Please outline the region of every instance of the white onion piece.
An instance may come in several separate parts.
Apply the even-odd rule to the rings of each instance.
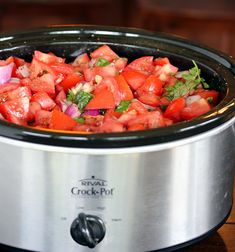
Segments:
[[[73,104],[70,104],[67,108],[64,113],[71,117],[71,118],[75,118],[80,116],[81,114],[81,113],[78,108],[76,104],[72,103]]]
[[[13,78],[10,78],[9,83],[19,84],[20,83],[20,79],[15,77],[11,77]]]
[[[175,74],[175,77],[178,78],[182,78],[184,74],[188,74],[190,72],[187,70],[185,71],[180,71]]]
[[[29,67],[25,64],[23,65],[18,67],[17,71],[21,74],[24,78],[29,77]]]
[[[14,64],[13,62],[7,65],[0,66],[0,84],[4,84],[8,82],[10,80]]]
[[[187,105],[192,104],[192,103],[201,99],[201,96],[199,95],[191,95],[193,96],[188,96],[186,99],[186,103]]]

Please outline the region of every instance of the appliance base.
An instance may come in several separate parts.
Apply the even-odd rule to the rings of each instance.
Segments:
[[[217,225],[206,233],[196,238],[181,244],[175,246],[162,249],[158,250],[150,251],[147,252],[170,252],[180,250],[187,247],[191,246],[199,242],[200,241],[205,239],[211,235],[215,232],[221,227],[223,226],[230,215],[232,210],[232,206],[224,219]],[[0,244],[0,251],[3,252],[40,252],[38,251],[32,251],[15,248],[10,246],[5,246],[7,245]]]

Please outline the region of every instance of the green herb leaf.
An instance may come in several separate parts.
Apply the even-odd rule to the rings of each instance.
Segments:
[[[103,67],[108,65],[111,63],[109,61],[103,58],[98,58],[97,63],[96,61],[96,66],[101,67]]]
[[[199,84],[202,84],[204,88],[209,88],[209,86],[205,81],[204,79],[200,77],[201,70],[198,67],[195,61],[193,60],[194,67],[188,70],[188,73],[184,73],[182,76],[182,79],[184,80],[177,80],[175,84],[175,85],[167,87],[164,95],[168,97],[171,100],[178,99],[176,98],[182,97],[187,95],[192,91],[197,88]]]
[[[67,100],[73,102],[77,101],[76,100],[76,95],[73,91],[69,89],[68,91]]]
[[[208,97],[207,100],[209,104],[212,104],[213,102],[213,97]]]
[[[85,119],[81,117],[77,117],[79,118],[75,118],[74,120],[79,123],[84,124],[85,123]]]
[[[129,104],[130,106],[131,101],[121,101],[119,105],[117,107],[115,111],[118,112],[122,112],[128,109]]]
[[[76,94],[76,96],[75,103],[77,104],[79,109],[82,110],[83,110],[88,103],[93,97],[93,95],[89,93],[82,90],[80,91]]]

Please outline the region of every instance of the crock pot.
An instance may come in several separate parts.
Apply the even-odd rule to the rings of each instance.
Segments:
[[[75,252],[103,251],[108,252],[137,252],[161,250],[169,251],[186,246],[204,237],[221,226],[229,215],[232,205],[232,195],[235,161],[235,65],[233,59],[220,52],[175,36],[128,28],[86,26],[60,26],[15,33],[2,34],[0,38],[0,58],[4,59],[9,56],[13,55],[29,59],[35,49],[65,57],[70,61],[83,52],[90,52],[103,43],[110,45],[120,56],[125,56],[131,60],[143,55],[167,56],[173,64],[185,69],[192,65],[192,59],[196,61],[202,70],[202,74],[212,88],[221,92],[220,103],[209,112],[193,120],[162,128],[142,131],[119,133],[77,134],[42,131],[15,125],[4,121],[0,121],[0,245],[8,251]]]

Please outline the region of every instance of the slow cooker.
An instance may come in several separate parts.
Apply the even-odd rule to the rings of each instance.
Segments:
[[[173,64],[187,70],[194,59],[202,70],[202,75],[213,89],[219,90],[221,95],[219,104],[209,112],[193,120],[162,128],[135,132],[83,134],[44,131],[15,125],[5,121],[0,122],[0,241],[1,247],[8,251],[73,252],[86,252],[93,251],[116,252],[171,251],[193,243],[216,230],[224,223],[230,212],[232,205],[232,195],[235,161],[235,66],[234,59],[220,52],[175,36],[128,28],[85,26],[58,26],[12,33],[8,33],[0,35],[0,58],[4,59],[12,55],[29,59],[35,49],[45,52],[52,52],[71,61],[79,54],[93,50],[102,44],[109,44],[119,55],[132,59],[145,55],[167,56]]]

